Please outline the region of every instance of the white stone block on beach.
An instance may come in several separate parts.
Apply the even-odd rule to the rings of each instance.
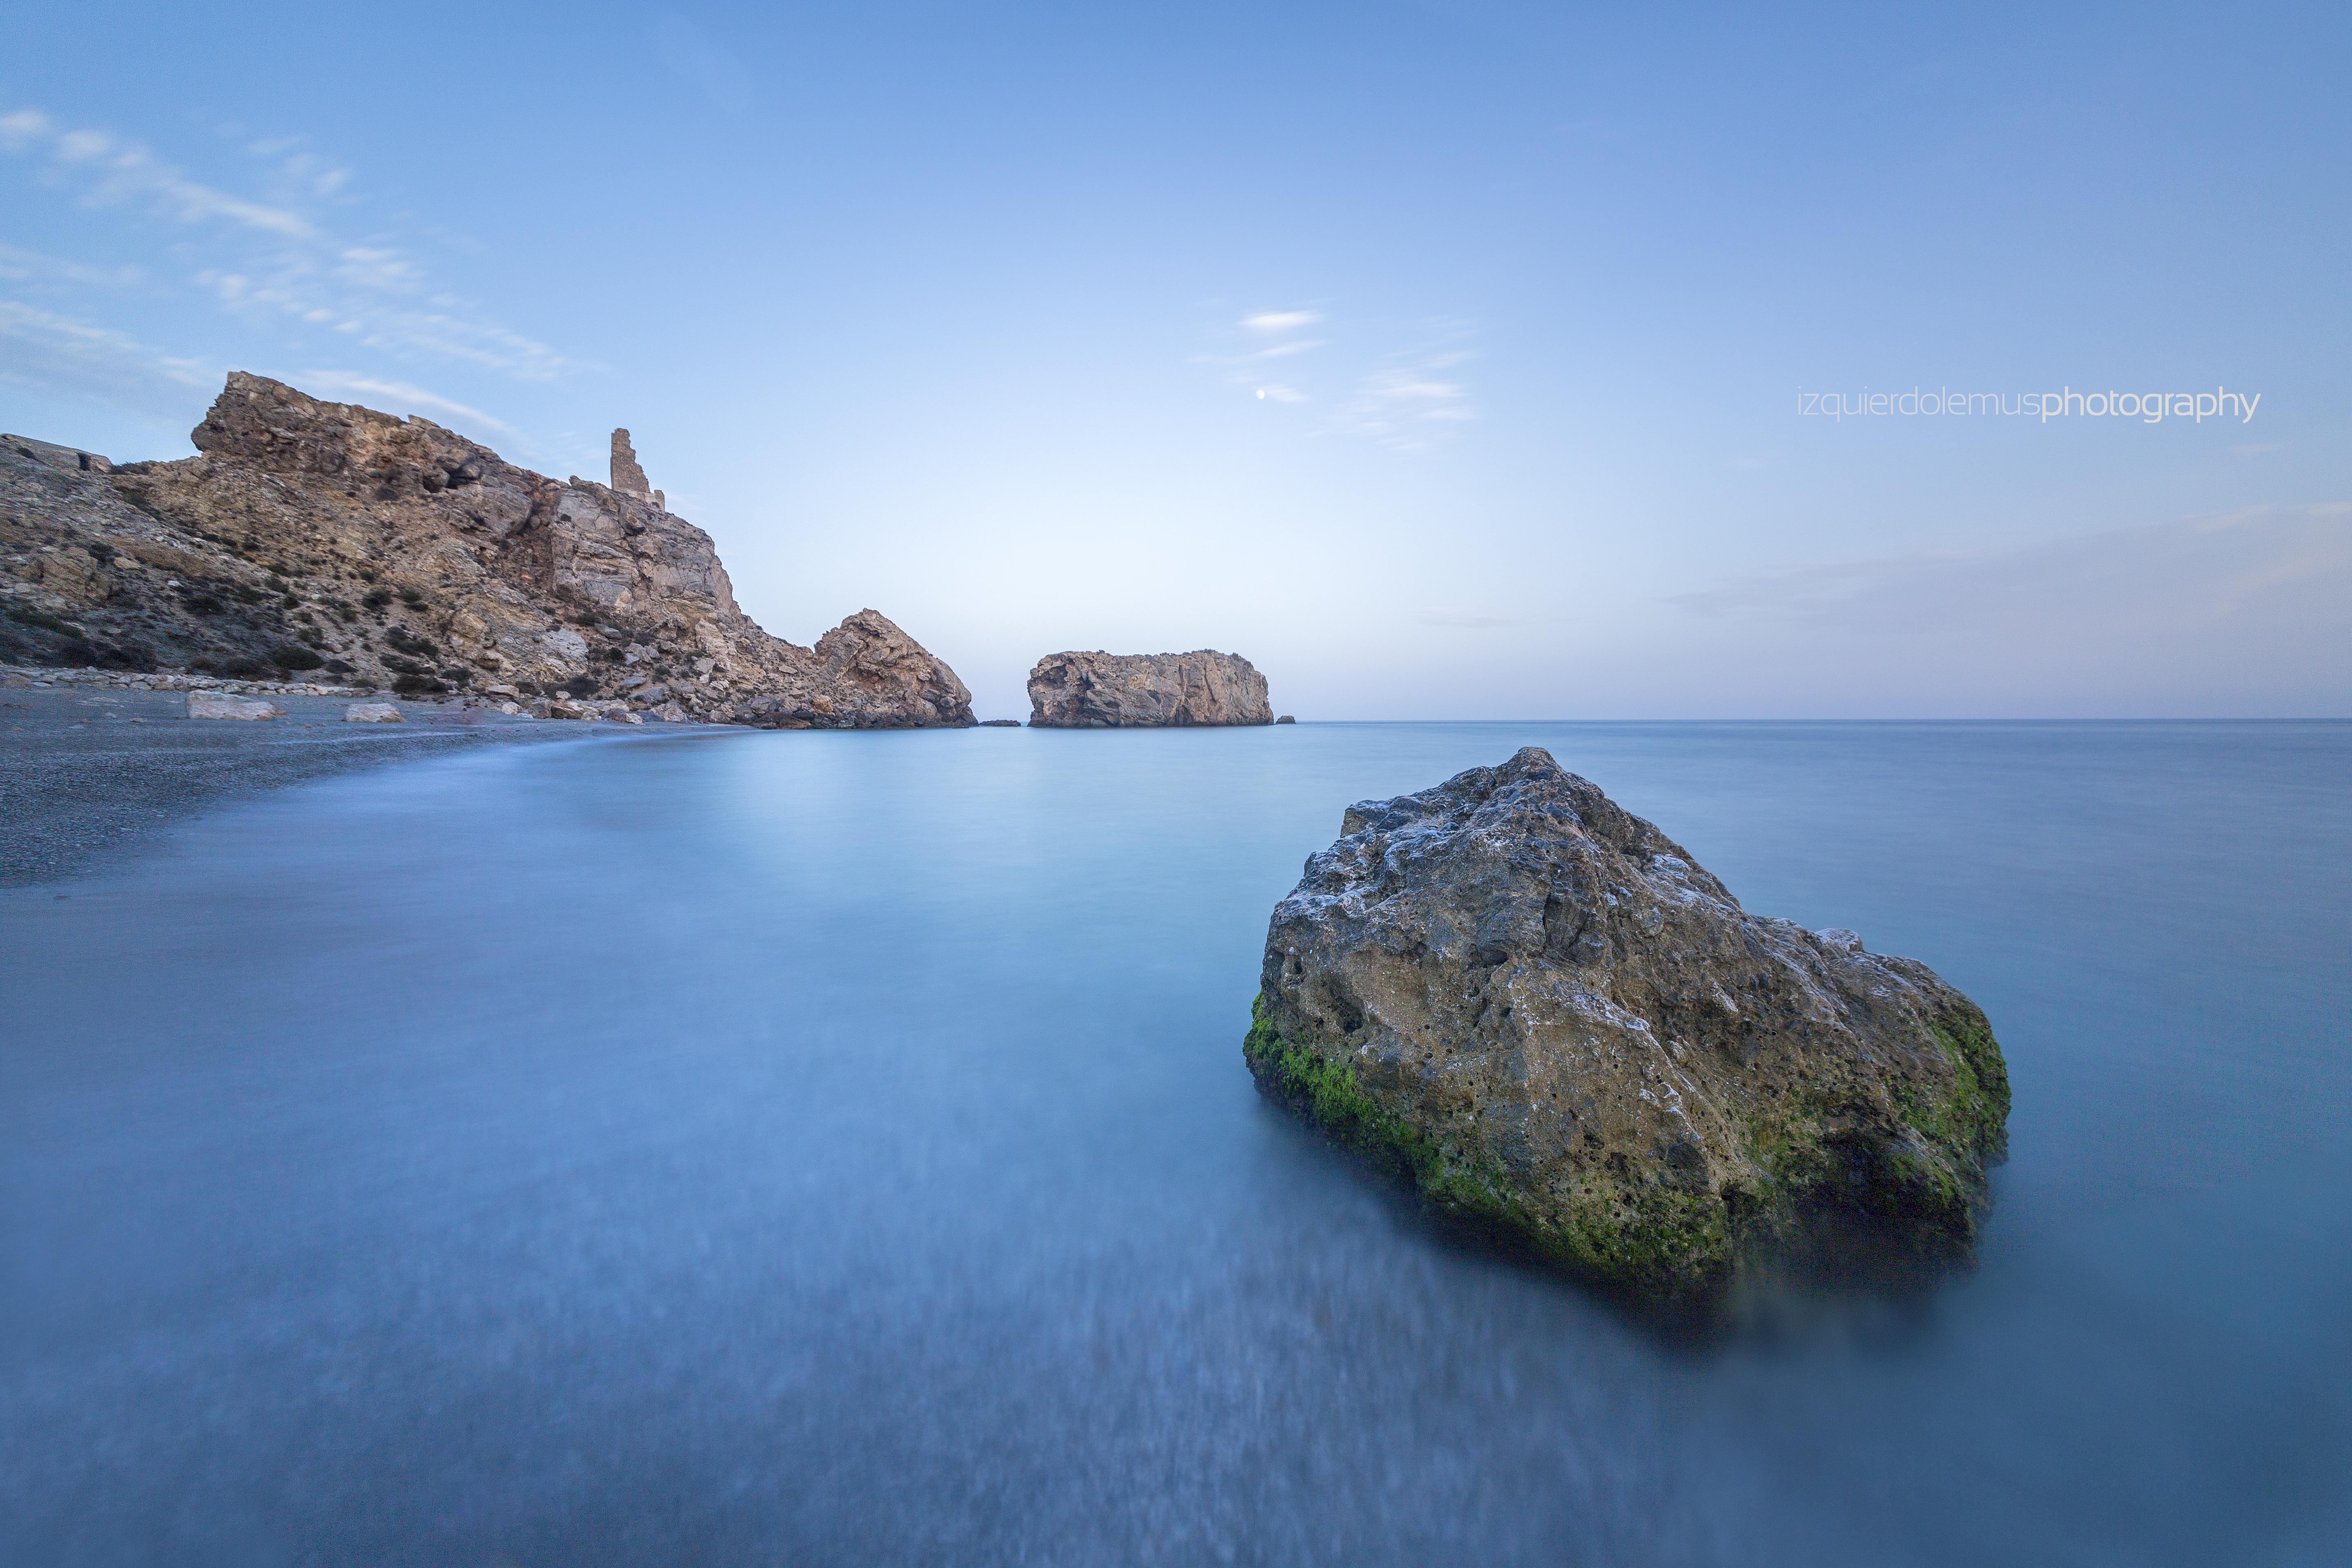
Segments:
[[[392,702],[352,702],[345,707],[344,720],[351,722],[404,722],[404,716],[400,709]]]
[[[187,717],[191,719],[211,719],[253,721],[268,721],[282,717],[282,710],[276,705],[263,700],[204,691],[193,691],[187,697]]]

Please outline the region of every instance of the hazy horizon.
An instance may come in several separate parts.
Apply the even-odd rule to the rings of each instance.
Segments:
[[[27,18],[16,58],[55,63],[109,39],[106,71],[0,73],[0,428],[130,458],[177,457],[228,369],[446,425],[542,473],[604,479],[606,432],[627,426],[653,484],[716,541],[747,612],[798,644],[870,605],[957,668],[984,718],[1023,715],[1029,665],[1059,648],[1243,653],[1300,719],[2318,717],[2352,713],[2343,605],[2352,586],[2352,382],[2345,366],[2347,109],[2334,86],[2347,20],[2321,7],[1973,12],[1965,22],[1822,8],[1758,19],[1693,9],[1630,17],[1433,3],[1117,16],[1077,8],[579,11],[565,25],[425,5],[396,16],[253,8],[235,24],[104,4]],[[1976,397],[1972,412],[1863,414],[1858,398],[1912,390]],[[2133,413],[2026,413],[2043,392],[2130,398]]]

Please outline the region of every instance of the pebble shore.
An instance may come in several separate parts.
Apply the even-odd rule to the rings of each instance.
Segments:
[[[619,739],[617,724],[551,721],[614,717],[559,700],[542,718],[520,706],[473,696],[450,699],[396,697],[378,688],[310,682],[231,679],[173,670],[149,672],[0,665],[0,809],[10,826],[0,837],[0,888],[57,883],[149,848],[175,825],[203,810],[274,788],[485,745]],[[267,700],[281,712],[264,723],[188,719],[186,699],[199,693]],[[397,707],[398,722],[348,722],[346,710],[354,704],[383,702]],[[709,727],[656,721],[647,728],[713,734]]]
[[[229,679],[169,668],[148,672],[88,668],[56,668],[0,664],[0,688],[38,689],[61,688],[132,691],[206,692],[262,697],[296,696],[341,698],[348,701],[380,700],[397,697],[391,689],[317,682],[277,681]],[[659,714],[638,710],[625,700],[542,697],[524,699],[511,688],[498,688],[488,693],[441,697],[398,696],[400,702],[425,705],[448,711],[498,713],[511,717],[568,721],[604,721],[641,725],[648,721],[667,722]]]

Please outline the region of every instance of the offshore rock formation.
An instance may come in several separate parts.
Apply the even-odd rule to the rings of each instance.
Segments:
[[[1981,1011],[1916,961],[1866,953],[1855,936],[1751,915],[1682,848],[1535,748],[1425,792],[1349,808],[1339,841],[1309,859],[1303,880],[1274,910],[1245,1058],[1263,1091],[1412,1180],[1431,1203],[1654,1309],[1710,1319],[1723,1314],[1744,1281],[1833,1246],[1910,1270],[1971,1257],[1991,1165],[2004,1154],[2009,1088],[2002,1057]]]
[[[119,465],[47,444],[0,437],[0,660],[151,668],[161,663],[242,678],[304,670],[416,694],[467,690],[505,699],[603,700],[650,714],[793,729],[971,725],[969,693],[955,674],[877,611],[862,610],[807,649],[770,636],[740,611],[708,534],[666,511],[616,431],[615,470],[643,493],[534,474],[431,422],[314,399],[275,381],[236,372],[194,436],[197,458]]]
[[[1033,669],[1026,683],[1033,705],[1032,727],[1092,728],[1265,725],[1274,722],[1265,679],[1244,658],[1209,650],[1180,654],[1115,656],[1100,651],[1048,654]]]

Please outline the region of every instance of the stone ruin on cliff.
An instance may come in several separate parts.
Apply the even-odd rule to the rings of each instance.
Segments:
[[[615,428],[611,437],[611,489],[623,493],[647,498],[658,508],[667,511],[666,500],[664,492],[650,488],[648,479],[633,451],[629,431],[625,428]]]

